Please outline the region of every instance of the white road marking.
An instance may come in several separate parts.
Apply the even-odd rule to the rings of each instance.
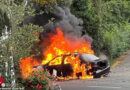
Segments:
[[[121,89],[121,87],[117,87],[107,86],[88,86],[86,87],[98,88],[108,88],[117,89]]]

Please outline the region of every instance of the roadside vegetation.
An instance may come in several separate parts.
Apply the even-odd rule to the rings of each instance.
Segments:
[[[53,11],[53,5],[57,4],[58,5],[62,7],[65,6],[69,7],[72,13],[77,17],[82,19],[84,23],[83,24],[83,34],[88,34],[93,40],[92,47],[95,52],[96,55],[100,55],[100,53],[103,53],[107,55],[110,61],[110,62],[114,63],[113,59],[121,55],[126,51],[130,49],[130,1],[128,0],[0,0],[0,54],[0,72],[2,72],[5,76],[3,77],[7,77],[4,73],[7,72],[8,74],[8,78],[7,78],[6,82],[11,83],[12,80],[11,75],[12,72],[10,71],[12,67],[11,62],[12,58],[9,56],[13,56],[14,66],[14,67],[16,74],[15,73],[16,82],[20,82],[17,79],[19,77],[18,73],[20,73],[19,66],[19,62],[20,58],[24,58],[28,56],[34,57],[33,56],[32,52],[31,54],[32,49],[36,52],[33,54],[40,54],[40,50],[44,48],[45,47],[38,46],[36,42],[40,41],[39,40],[39,36],[35,33],[41,33],[44,29],[44,25],[49,22],[53,22],[54,18],[51,15]],[[49,84],[49,82],[45,82],[46,86],[43,88],[48,88]],[[8,63],[8,67],[6,69],[5,66],[5,62]],[[34,50],[34,49],[37,45],[37,49]],[[4,36],[6,38],[1,38]]]

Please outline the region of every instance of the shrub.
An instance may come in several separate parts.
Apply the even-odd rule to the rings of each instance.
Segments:
[[[130,25],[129,24],[125,24],[123,25],[122,23],[120,27],[117,27],[117,25],[111,26],[113,27],[112,30],[108,31],[105,32],[104,37],[104,51],[105,49],[108,55],[111,59],[113,58],[117,58],[115,57],[122,55],[122,53],[126,51],[126,50],[130,48],[130,30],[129,29]]]
[[[33,72],[28,78],[22,80],[23,86],[24,84],[25,89],[30,89],[28,88],[32,89],[36,89],[37,90],[37,89],[44,90],[48,90],[50,86],[50,77],[49,73],[42,71],[37,71]]]

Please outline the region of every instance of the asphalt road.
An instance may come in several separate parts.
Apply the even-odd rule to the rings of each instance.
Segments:
[[[111,69],[111,72],[109,76],[104,78],[95,79],[87,80],[75,80],[67,81],[59,83],[60,87],[61,85],[62,90],[130,90],[130,52],[129,52],[126,58],[122,61],[121,62],[120,64],[115,67],[116,68]]]

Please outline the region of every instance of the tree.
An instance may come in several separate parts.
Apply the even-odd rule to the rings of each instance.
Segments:
[[[10,27],[9,18],[8,20],[7,14],[0,9],[0,37],[2,35],[2,31],[5,27],[5,25],[9,27]],[[9,28],[8,27],[8,29],[9,29]]]
[[[104,4],[105,14],[104,14],[105,16],[104,17],[106,18],[104,23],[105,25],[104,41],[104,45],[103,48],[107,51],[107,55],[108,54],[110,58],[116,58],[118,56],[122,55],[122,53],[126,51],[129,47],[130,44],[129,39],[130,41],[129,36],[130,36],[129,32],[129,28],[128,27],[130,26],[129,22],[130,18],[128,18],[130,6],[129,7],[130,2],[126,0],[112,0],[110,1],[106,1]]]
[[[35,10],[33,6],[34,5],[33,1],[23,0],[21,3],[17,4],[15,0],[3,0],[0,2],[0,6],[3,7],[1,9],[6,12],[8,17],[10,21],[12,35],[14,31],[15,33],[15,31],[19,25],[23,22],[25,15],[34,15]]]
[[[2,11],[7,13],[7,17],[9,18],[10,24],[10,26],[6,27],[11,29],[6,33],[9,33],[7,38],[5,39],[1,39],[0,42],[0,54],[1,52],[0,58],[0,62],[4,62],[3,66],[4,65],[6,61],[7,67],[1,67],[4,68],[6,72],[7,71],[9,72],[7,76],[6,74],[6,78],[8,82],[8,85],[10,82],[12,87],[12,75],[13,75],[12,71],[14,67],[11,67],[15,65],[15,72],[19,72],[16,74],[20,73],[19,67],[18,65],[20,58],[25,58],[23,57],[29,56],[30,52],[32,48],[31,48],[34,44],[34,42],[38,40],[38,37],[36,38],[33,37],[33,34],[37,32],[40,32],[38,31],[43,29],[41,27],[29,24],[27,25],[22,25],[25,16],[33,16],[34,14],[34,6],[33,8],[34,3],[31,1],[25,0],[21,2],[15,2],[15,0],[2,0],[0,3],[0,4]],[[16,0],[18,1],[20,0]],[[4,25],[3,23],[2,25]]]
[[[72,8],[72,12],[77,16],[83,19],[84,23],[84,25],[83,25],[85,30],[84,32],[89,34],[94,39],[93,44],[93,48],[98,55],[102,46],[103,34],[104,31],[102,29],[103,16],[102,9],[103,7],[102,6],[103,2],[102,4],[101,0],[95,0],[97,1],[91,0],[74,0],[74,1],[71,8]]]
[[[17,45],[16,42],[18,43],[22,43],[22,40],[20,40],[19,39],[20,34],[29,34],[30,31],[33,32],[32,30],[37,31],[36,29],[40,30],[38,28],[38,26],[29,25],[23,26],[22,25],[23,21],[24,23],[24,17],[27,16],[34,16],[35,14],[34,15],[35,9],[34,4],[36,4],[32,1],[24,0],[23,1],[17,0],[18,1],[12,0],[2,0],[0,3],[0,4],[2,11],[6,12],[8,16],[5,17],[8,18],[9,18],[10,24],[11,25],[7,27],[10,28],[11,35],[10,33],[9,38],[5,41],[2,43],[7,43],[8,45],[7,44],[8,50],[6,51],[11,51],[9,50],[12,46],[15,50],[16,46],[14,45]],[[28,37],[21,36],[21,38],[22,39],[27,39],[31,38],[32,39],[36,39],[31,37],[31,35],[28,35]],[[27,53],[25,52],[20,53],[20,51],[16,53],[20,54],[19,53],[22,55],[22,54],[24,55],[28,55],[24,53]],[[31,47],[31,45],[34,43],[29,43]],[[11,44],[14,43],[16,44]],[[19,44],[18,46],[20,47]],[[2,25],[4,25],[3,23]],[[16,38],[17,36],[18,38]],[[22,30],[23,29],[25,30]],[[15,51],[14,52],[15,54]],[[17,59],[18,61],[18,58]]]
[[[74,0],[72,6],[71,5],[72,11],[76,16],[77,16],[83,19],[84,23],[84,27],[85,31],[83,32],[87,33],[94,39],[93,44],[93,48],[98,55],[100,51],[102,51],[106,52],[108,56],[112,58],[121,55],[123,51],[124,52],[129,45],[128,42],[129,42],[128,40],[129,36],[128,32],[128,28],[126,29],[125,27],[129,27],[129,23],[130,19],[128,16],[130,13],[129,14],[130,4],[129,6],[130,2],[127,0],[90,0]],[[124,33],[126,34],[123,35],[123,33]],[[116,38],[115,40],[113,39]],[[122,36],[121,34],[122,33]]]

